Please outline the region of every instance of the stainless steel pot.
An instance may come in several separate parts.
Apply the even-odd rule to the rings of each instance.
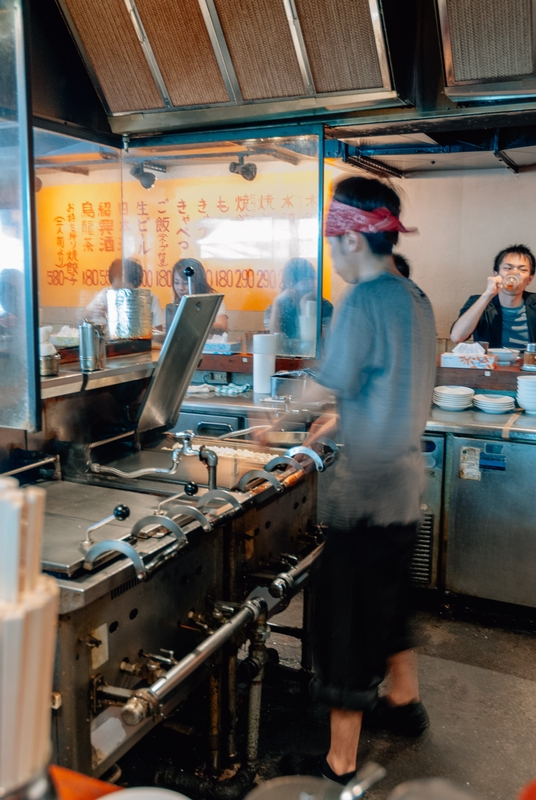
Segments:
[[[110,340],[125,339],[151,339],[152,331],[151,292],[147,289],[111,289],[106,292],[108,331]]]
[[[61,358],[59,354],[55,353],[56,354],[39,356],[40,372],[41,377],[48,377],[57,375],[59,370],[59,366]]]

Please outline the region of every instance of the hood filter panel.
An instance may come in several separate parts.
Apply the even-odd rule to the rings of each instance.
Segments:
[[[202,105],[230,102],[197,0],[161,0],[157,3],[152,0],[135,0],[143,24],[159,66],[173,105],[177,107],[186,107],[190,105]]]
[[[378,88],[383,86],[382,73],[380,65],[371,14],[368,0],[331,0],[327,3],[323,0],[295,0],[301,27],[317,92],[322,93]]]
[[[253,100],[301,96],[305,94],[305,89],[287,21],[283,4],[272,0],[215,0],[215,5],[242,95],[245,100]]]
[[[163,100],[155,82],[123,0],[62,0],[61,4],[71,17],[74,37],[85,51],[85,56],[98,80],[102,92],[112,113],[151,109],[164,107]]]
[[[466,81],[495,80],[533,74],[533,55],[532,0],[511,0],[507,3],[491,3],[487,0],[446,0],[446,13],[450,38],[454,82]]]

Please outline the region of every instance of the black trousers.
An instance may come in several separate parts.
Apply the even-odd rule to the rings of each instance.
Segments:
[[[350,530],[330,529],[315,583],[315,604],[313,634],[315,674],[311,687],[313,699],[326,703],[333,709],[365,710],[375,707],[379,685],[385,676],[388,656],[415,646],[409,627],[409,609],[410,565],[417,534],[417,524],[407,526],[395,525],[384,527],[372,526],[363,521]]]

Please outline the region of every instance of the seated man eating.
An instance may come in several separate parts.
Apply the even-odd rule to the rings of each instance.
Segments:
[[[469,298],[461,310],[458,318],[451,328],[451,340],[457,343],[465,341],[473,334],[474,341],[487,342],[491,348],[505,347],[524,350],[528,342],[536,342],[536,293],[524,291],[533,279],[536,268],[535,257],[529,248],[524,245],[514,245],[501,251],[495,258],[493,275],[488,277],[486,290],[481,296],[474,295]]]

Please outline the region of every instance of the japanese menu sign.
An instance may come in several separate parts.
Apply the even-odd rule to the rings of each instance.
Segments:
[[[193,179],[159,177],[151,190],[145,190],[136,179],[125,181],[122,188],[116,183],[45,185],[37,195],[40,301],[42,305],[83,306],[100,290],[109,286],[108,269],[112,261],[123,256],[138,258],[143,268],[143,286],[152,290],[163,306],[173,300],[172,271],[174,263],[181,258],[197,258],[204,264],[209,284],[224,295],[228,310],[260,311],[265,309],[280,291],[283,265],[291,258],[299,256],[317,264],[318,223],[317,168],[307,166],[290,172],[259,174],[253,183],[234,175]]]

